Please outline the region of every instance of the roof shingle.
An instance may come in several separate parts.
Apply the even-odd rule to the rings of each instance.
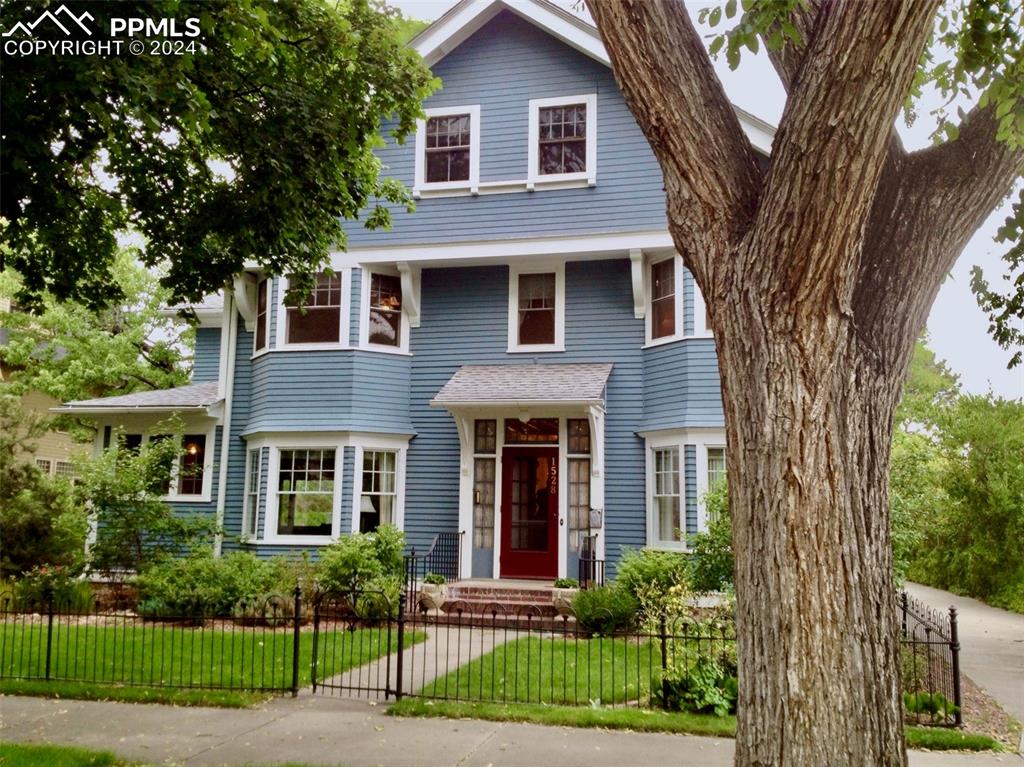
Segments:
[[[470,365],[462,366],[435,396],[431,404],[440,405],[466,403],[531,402],[574,402],[603,400],[606,385],[613,366],[609,363],[562,363],[556,364]]]
[[[168,410],[207,407],[218,402],[218,381],[210,381],[202,383],[167,389],[146,391],[116,396],[67,402],[59,409],[70,410],[136,409]]]

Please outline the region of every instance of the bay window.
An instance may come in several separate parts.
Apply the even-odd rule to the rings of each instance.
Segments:
[[[653,451],[654,465],[654,476],[653,499],[657,543],[677,543],[683,540],[682,533],[679,447],[673,446],[664,448],[657,448]]]
[[[398,276],[371,272],[368,313],[368,333],[367,340],[371,344],[400,347],[402,343],[402,302],[401,281]]]
[[[397,452],[389,450],[372,450],[368,449],[363,451],[362,484],[359,506],[359,532],[372,532],[382,525],[396,525],[397,473]]]
[[[330,536],[332,532],[334,502],[336,450],[324,448],[320,449],[288,449],[280,451],[279,458],[277,496],[277,534],[283,536],[295,535]]]
[[[286,344],[339,343],[341,339],[340,333],[342,314],[342,273],[319,273],[315,279],[315,284],[303,307],[286,301]]]

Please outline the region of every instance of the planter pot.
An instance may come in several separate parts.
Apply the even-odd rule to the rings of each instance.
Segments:
[[[420,590],[419,601],[421,606],[433,614],[439,613],[447,600],[447,586],[443,584],[422,584]]]
[[[558,614],[564,617],[571,614],[571,606],[573,601],[579,590],[578,588],[552,588],[552,602]]]

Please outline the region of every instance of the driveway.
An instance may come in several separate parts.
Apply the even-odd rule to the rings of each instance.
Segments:
[[[1024,616],[988,606],[976,600],[929,587],[907,582],[906,589],[909,594],[938,609],[948,609],[951,605],[957,609],[962,671],[1000,703],[1017,721],[1024,721]]]

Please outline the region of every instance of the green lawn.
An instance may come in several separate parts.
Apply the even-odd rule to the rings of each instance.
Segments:
[[[185,689],[169,687],[148,687],[61,681],[22,680],[8,679],[0,681],[0,694],[72,699],[140,703],[155,703],[180,706],[205,706],[227,708],[247,708],[268,700],[272,694],[234,690]]]
[[[90,682],[88,686],[103,685],[132,685],[155,687],[285,691],[291,687],[293,644],[291,631],[254,628],[227,630],[129,621],[119,625],[82,625],[54,623],[50,657],[50,680],[62,682]],[[370,629],[321,631],[317,667],[319,680],[371,661],[397,648],[397,635],[392,631],[389,644],[386,632]],[[0,623],[0,678],[7,680],[39,680],[45,677],[47,626]],[[311,684],[313,633],[300,632],[299,686]],[[406,635],[406,647],[423,639],[426,635],[411,632]]]
[[[421,693],[428,697],[453,698],[472,701],[577,705],[621,703],[646,699],[650,693],[651,680],[660,670],[660,656],[650,643],[641,644],[622,638],[564,639],[560,636],[547,638],[531,637],[505,644],[427,685]]]
[[[111,752],[105,751],[96,751],[64,746],[15,744],[0,742],[0,763],[5,767],[86,767],[127,767],[135,763],[121,759]]]
[[[497,721],[529,722],[543,725],[615,729],[643,732],[660,732],[733,738],[735,734],[736,720],[734,716],[721,717],[685,712],[669,712],[635,707],[603,708],[540,705],[530,704],[468,703],[425,700],[417,698],[405,698],[389,706],[388,713],[395,716],[459,718],[470,718]],[[905,731],[908,748],[938,750],[1003,751],[1001,744],[988,736],[941,728],[907,727]]]

